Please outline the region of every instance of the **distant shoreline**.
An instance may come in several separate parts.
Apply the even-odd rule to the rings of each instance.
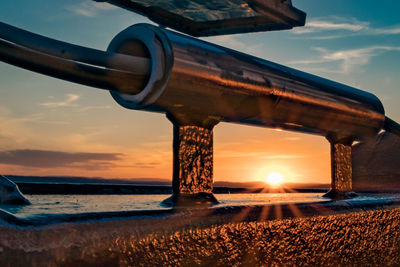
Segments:
[[[170,179],[150,178],[137,178],[123,179],[119,178],[83,177],[53,176],[32,176],[10,175],[4,175],[9,179],[18,185],[22,193],[27,194],[121,194],[172,194],[172,188]],[[228,181],[215,181],[213,193],[217,194],[232,193],[280,193],[284,192],[305,193],[322,193],[327,192],[329,188],[329,184],[307,183],[290,183],[284,184],[279,188],[274,188],[270,187],[263,181],[236,182]]]
[[[71,194],[88,195],[97,194],[101,195],[114,194],[172,194],[172,187],[167,185],[145,185],[123,184],[84,183],[51,183],[17,182],[17,184],[22,193],[27,194]],[[227,187],[215,186],[213,192],[216,194],[233,193],[231,194],[240,193],[283,193],[281,188],[272,189],[258,188],[230,187]],[[328,188],[291,188],[289,193],[320,193],[327,192]]]
[[[105,195],[110,194],[172,194],[171,181],[167,179],[153,178],[137,178],[123,179],[119,178],[83,177],[53,176],[33,176],[5,175],[7,178],[16,183],[24,194],[78,194],[85,195],[101,194]],[[286,183],[278,188],[268,187],[268,185],[261,181],[240,182],[224,181],[214,181],[214,194],[239,193],[326,193],[329,189],[331,184],[307,183]],[[358,193],[396,193],[400,192],[400,188],[392,185],[392,187],[376,185],[373,187],[367,185],[359,186],[353,189]]]

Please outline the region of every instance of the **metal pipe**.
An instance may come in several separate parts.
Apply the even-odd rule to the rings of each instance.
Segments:
[[[148,75],[150,71],[150,62],[148,58],[139,57],[135,56],[102,51],[68,43],[60,41],[43,36],[0,22],[0,38],[19,45],[42,53],[74,61],[106,68],[129,72],[136,75]]]
[[[44,74],[58,78],[82,84],[108,90],[118,90],[125,93],[139,93],[148,80],[151,64],[148,58],[102,51],[75,45],[59,41],[32,33],[0,22],[0,59],[5,62]]]
[[[356,138],[375,134],[380,130],[394,124],[385,119],[383,106],[377,97],[369,93],[341,84],[226,48],[147,24],[140,24],[129,27],[117,35],[110,44],[107,52],[87,48],[58,41],[21,30],[1,22],[0,27],[0,59],[15,65],[59,78],[104,89],[109,89],[116,102],[128,108],[167,113],[176,120],[183,120],[186,124],[203,125],[206,120],[212,125],[219,121],[223,121],[292,130],[324,135],[331,139]]]
[[[142,77],[128,72],[98,67],[60,58],[45,54],[20,46],[0,40],[0,59],[8,63],[30,70],[34,69],[37,72],[76,83],[108,90],[119,90],[122,92],[133,92],[132,88],[142,88],[143,86]]]
[[[389,132],[396,135],[400,136],[400,126],[399,124],[388,117],[385,117],[384,129]]]
[[[139,108],[151,111],[166,111],[176,118],[186,120],[186,124],[195,124],[205,120],[223,121],[278,128],[318,134],[328,136],[332,139],[352,138],[360,138],[366,135],[374,135],[383,127],[385,119],[383,106],[377,97],[372,94],[265,60],[177,33],[146,24],[140,24],[129,27],[114,38],[109,47],[111,51],[120,52],[118,46],[128,46],[131,39],[139,40],[148,45],[145,35],[158,36],[158,40],[164,40],[172,50],[171,67],[169,77],[160,88],[155,89],[159,97],[145,103],[126,95],[115,92],[111,92],[116,101],[127,108],[135,109]]]

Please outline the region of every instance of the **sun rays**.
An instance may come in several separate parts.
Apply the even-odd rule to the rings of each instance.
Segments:
[[[278,187],[279,186],[283,183],[284,179],[284,177],[281,173],[277,172],[272,172],[271,171],[265,179],[265,180],[268,184],[274,187]]]

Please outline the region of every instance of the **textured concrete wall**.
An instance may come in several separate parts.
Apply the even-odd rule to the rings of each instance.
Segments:
[[[373,211],[323,216],[254,222],[232,222],[225,218],[226,223],[217,225],[201,226],[177,216],[173,216],[174,221],[164,219],[120,220],[80,223],[67,223],[46,227],[22,229],[0,225],[0,266],[175,266],[398,266],[400,259],[400,209]],[[205,214],[197,220],[202,224],[210,218],[209,214]],[[177,222],[181,225],[178,229],[174,226]]]

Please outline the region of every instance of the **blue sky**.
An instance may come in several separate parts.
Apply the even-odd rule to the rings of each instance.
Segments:
[[[145,177],[170,178],[172,173],[172,127],[164,116],[147,112],[126,110],[116,104],[107,92],[55,79],[0,63],[0,173],[9,174],[102,176],[107,177]],[[383,102],[387,115],[396,121],[400,121],[399,91],[400,77],[400,1],[293,0],[293,5],[307,13],[307,26],[288,31],[231,35],[203,39],[308,72],[374,93]],[[287,132],[278,132],[268,129],[222,123],[215,128],[215,180],[262,180],[269,172],[276,171],[283,173],[289,182],[329,182],[329,145],[323,137]],[[3,22],[53,38],[94,48],[105,49],[112,38],[119,32],[132,24],[149,21],[141,16],[107,4],[78,0],[59,1],[51,0],[34,1],[22,0],[18,1],[4,0],[0,2],[0,17]],[[35,156],[38,160],[32,161],[28,155]]]

